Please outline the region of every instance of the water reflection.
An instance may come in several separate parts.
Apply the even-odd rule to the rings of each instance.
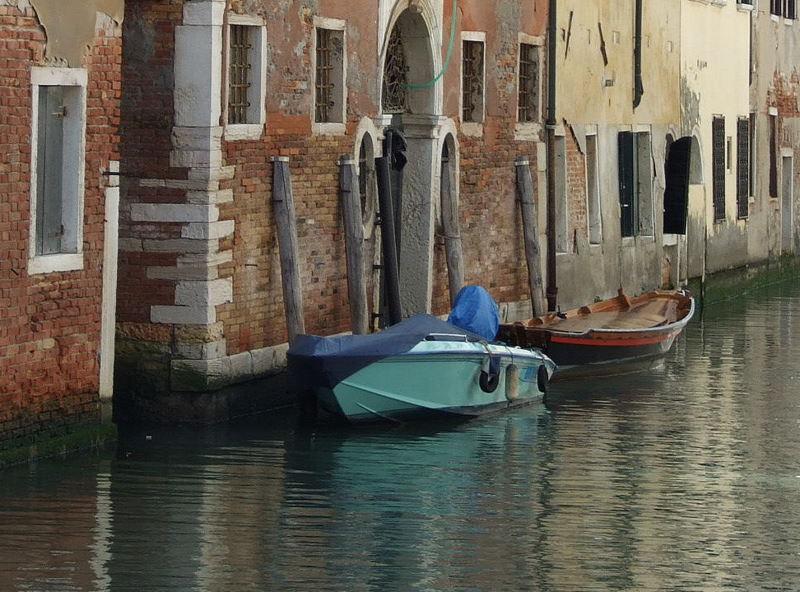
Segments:
[[[182,429],[123,432],[116,451],[8,471],[0,475],[0,590],[713,590],[798,589],[800,576],[800,340],[796,326],[800,313],[800,284],[782,284],[718,306],[693,323],[664,364],[650,372],[558,386],[549,404],[469,423],[396,428],[297,430],[290,417],[270,428],[254,424],[200,431]]]

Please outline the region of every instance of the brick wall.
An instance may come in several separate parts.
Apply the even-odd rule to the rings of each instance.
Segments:
[[[234,235],[222,239],[218,249],[232,252],[232,261],[218,265],[219,279],[232,278],[233,302],[216,306],[216,323],[206,328],[206,342],[223,338],[227,356],[284,343],[286,336],[278,250],[271,202],[272,156],[289,156],[297,221],[306,331],[329,334],[350,329],[344,242],[338,191],[338,157],[354,154],[357,129],[362,118],[379,116],[376,3],[366,1],[361,12],[337,2],[232,2],[232,10],[265,19],[268,47],[266,128],[260,140],[222,141],[222,165],[232,170],[232,177],[221,180],[219,191],[231,191],[233,200],[219,205],[219,220],[234,220]],[[180,349],[177,326],[150,324],[151,306],[175,304],[175,281],[148,279],[148,266],[175,266],[177,254],[148,252],[142,241],[180,237],[180,225],[133,223],[128,213],[132,203],[186,203],[186,194],[159,181],[187,179],[187,169],[170,168],[171,130],[175,123],[172,76],[175,28],[183,23],[182,1],[144,0],[127,4],[125,25],[123,167],[131,175],[124,187],[121,214],[121,238],[118,334],[129,340],[151,343],[145,349],[169,369],[169,359]],[[487,116],[483,137],[460,136],[460,217],[468,283],[484,284],[501,303],[527,299],[526,271],[515,189],[515,157],[529,156],[536,171],[536,143],[515,141],[517,50],[522,10],[533,13],[533,7],[505,10],[498,17],[482,3],[470,2],[470,27],[487,28]],[[348,90],[346,133],[342,135],[312,135],[313,71],[313,16],[347,20]],[[449,310],[447,276],[442,240],[434,248],[433,313],[440,314]],[[459,43],[444,81],[445,115],[458,122]],[[449,33],[449,14],[445,14],[445,40]],[[534,19],[542,29],[541,10]],[[541,29],[526,33],[542,35]]]
[[[29,241],[31,132],[31,67],[44,65],[45,35],[32,10],[0,5],[0,146],[0,290],[0,443],[18,438],[31,438],[41,432],[95,417],[98,407],[98,355],[100,332],[105,178],[101,174],[111,160],[118,160],[118,139],[121,49],[118,31],[100,32],[82,64],[88,70],[83,252],[84,270],[28,276],[27,269]]]

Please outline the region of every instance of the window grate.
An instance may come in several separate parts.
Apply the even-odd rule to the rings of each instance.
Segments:
[[[519,122],[532,122],[538,120],[538,98],[539,76],[539,64],[537,47],[529,44],[520,44],[519,97]]]
[[[777,132],[777,116],[769,115],[769,193],[770,197],[777,198],[778,196],[777,152],[778,143]]]
[[[725,117],[714,117],[712,125],[712,157],[713,189],[713,199],[714,219],[718,222],[725,219],[725,179],[726,169],[725,164],[726,158]]]
[[[242,124],[247,123],[247,118],[250,105],[249,98],[249,92],[251,85],[251,75],[252,67],[250,60],[252,45],[250,39],[250,26],[232,25],[230,29],[229,78],[228,124]]]
[[[403,41],[398,27],[395,27],[391,33],[388,45],[384,71],[383,90],[383,97],[382,101],[384,114],[408,112],[407,80],[408,69]]]
[[[747,218],[749,214],[749,191],[750,183],[749,179],[750,157],[750,125],[749,118],[740,118],[737,123],[737,215],[739,219]]]
[[[316,61],[316,107],[315,122],[331,122],[331,109],[334,105],[333,95],[334,91],[333,73],[332,36],[330,30],[319,28],[317,32]]]
[[[483,103],[484,83],[483,79],[484,61],[484,44],[479,41],[464,41],[462,55],[462,122],[479,122],[483,120]]]

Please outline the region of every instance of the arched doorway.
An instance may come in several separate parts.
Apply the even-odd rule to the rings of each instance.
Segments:
[[[401,302],[404,316],[430,311],[433,273],[434,209],[434,190],[438,183],[440,153],[437,141],[440,130],[441,80],[436,80],[437,69],[441,63],[440,52],[441,42],[432,35],[435,14],[427,0],[417,0],[411,8],[409,0],[400,0],[395,10],[396,18],[390,21],[389,32],[384,43],[381,88],[382,123],[385,135],[389,127],[404,136],[406,164],[403,170],[400,195],[392,195],[399,205],[400,249],[399,257]]]

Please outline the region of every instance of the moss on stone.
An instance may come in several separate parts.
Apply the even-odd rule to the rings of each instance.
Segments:
[[[40,433],[33,439],[22,439],[6,443],[4,449],[0,450],[0,470],[9,466],[27,463],[42,458],[68,454],[73,452],[101,447],[117,439],[117,428],[112,422],[98,422],[91,424],[81,424]]]

